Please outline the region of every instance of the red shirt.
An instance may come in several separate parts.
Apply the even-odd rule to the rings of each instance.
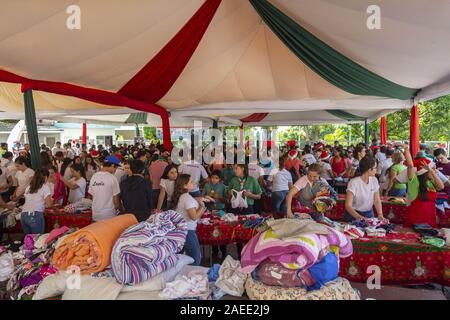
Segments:
[[[299,172],[300,167],[302,167],[302,162],[299,158],[295,158],[293,159],[289,158],[285,160],[285,169],[287,170],[291,170],[289,169],[293,168],[297,171],[295,172]]]
[[[346,162],[348,167],[350,164],[349,159],[343,158],[342,157],[340,161],[336,161],[334,156],[330,161],[331,166],[332,170],[335,174],[339,176],[341,174],[345,172],[345,164]],[[345,174],[344,176],[346,176]]]

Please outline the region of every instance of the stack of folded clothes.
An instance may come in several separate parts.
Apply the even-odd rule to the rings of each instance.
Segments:
[[[284,290],[288,292],[297,290],[294,299],[302,299],[298,294],[298,289],[303,289],[303,295],[307,295],[312,291],[320,290],[329,284],[333,286],[342,286],[344,279],[338,281],[339,263],[339,258],[349,257],[353,252],[352,242],[346,235],[326,225],[317,223],[311,220],[289,219],[267,220],[267,230],[256,235],[245,247],[242,252],[241,267],[242,271],[251,275],[247,281],[246,286],[248,296],[258,298],[258,294],[254,292],[249,293],[248,291],[258,288],[259,292],[263,292],[260,286],[274,287],[278,290]],[[351,292],[348,297],[355,297],[355,293]]]

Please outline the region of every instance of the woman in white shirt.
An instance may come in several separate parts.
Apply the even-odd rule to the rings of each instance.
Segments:
[[[195,187],[190,175],[186,174],[180,174],[177,179],[175,184],[175,188],[171,203],[171,208],[174,209],[184,217],[187,223],[187,227],[188,231],[184,248],[185,253],[194,259],[193,265],[197,266],[200,265],[201,259],[201,251],[199,242],[196,231],[197,226],[197,222],[201,217],[205,211],[205,206],[203,202],[200,203],[189,194]]]
[[[20,155],[15,161],[15,165],[17,170],[16,177],[18,185],[14,194],[12,197],[12,201],[16,201],[23,196],[27,187],[29,186],[30,182],[34,175],[34,170],[30,168],[31,166],[29,159]]]
[[[377,171],[377,164],[375,158],[371,156],[366,156],[359,161],[359,169],[360,175],[352,179],[347,186],[347,191],[345,205],[346,213],[345,211],[344,219],[349,222],[356,220],[365,220],[370,218],[374,218],[374,214],[373,207],[375,207],[379,219],[385,221],[382,210],[382,206],[379,189],[380,189],[378,181],[375,176]]]
[[[72,173],[72,177],[69,181],[62,176],[62,180],[69,190],[69,195],[68,199],[69,203],[75,203],[86,197],[86,189],[87,183],[85,177],[84,167],[80,164],[73,164],[70,168]]]
[[[272,213],[282,213],[285,215],[287,214],[286,197],[293,184],[292,174],[284,168],[285,162],[285,158],[283,157],[279,159],[279,169],[274,169],[269,178],[269,184],[272,188],[271,201]]]
[[[170,203],[173,195],[174,191],[175,182],[178,176],[178,171],[176,165],[167,165],[160,180],[160,191],[159,195],[156,209],[158,210],[167,209],[167,203]]]
[[[352,166],[351,170],[350,177],[354,177],[361,174],[359,171],[359,164],[362,159],[366,156],[366,150],[364,146],[363,145],[359,145],[354,149],[353,154],[353,158],[351,162],[351,166]]]
[[[44,214],[45,208],[51,207],[53,205],[52,192],[48,184],[46,183],[49,176],[49,171],[44,168],[36,170],[36,171],[24,194],[25,202],[22,208],[21,219],[21,223],[25,234],[41,234],[45,233],[45,223]]]

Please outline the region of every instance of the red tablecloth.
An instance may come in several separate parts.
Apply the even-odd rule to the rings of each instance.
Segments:
[[[429,283],[437,283],[450,286],[450,248],[438,248],[428,245],[419,242],[419,234],[406,229],[396,229],[400,232],[389,234],[384,238],[361,238],[356,240],[352,240],[354,249],[352,257],[340,260],[340,275],[352,281],[359,282],[366,282],[369,276],[373,275],[373,271],[367,274],[367,268],[371,265],[376,265],[380,267],[381,271],[381,285],[388,285],[392,284],[407,285]]]
[[[244,225],[246,218],[245,216],[240,216],[238,222],[225,222],[220,220],[216,218],[212,218],[210,225],[201,224],[201,223],[197,225],[197,233],[199,240],[200,244],[205,245],[225,245],[237,243],[247,243],[253,236],[257,234],[256,228],[244,228]]]
[[[404,224],[405,218],[407,214],[407,206],[405,205],[395,203],[387,201],[388,197],[383,197],[382,202],[384,216],[392,222],[396,224]],[[345,207],[345,195],[340,195],[335,208],[331,211],[325,215],[331,219],[339,221],[343,221],[344,217]],[[437,214],[439,227],[450,227],[450,211],[448,208],[444,214],[439,213]]]

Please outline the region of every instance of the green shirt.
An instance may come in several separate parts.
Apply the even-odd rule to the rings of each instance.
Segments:
[[[232,178],[236,176],[235,175],[233,168],[230,168],[226,167],[228,168],[224,168],[221,170],[222,180],[223,178],[223,183],[228,186]]]
[[[396,173],[397,176],[402,172],[408,168],[401,163],[398,163],[400,164],[393,165],[391,169],[392,172]],[[398,189],[405,189],[407,188],[406,184],[396,183],[394,183],[393,188]]]
[[[240,191],[245,190],[247,190],[252,193],[256,195],[261,195],[262,191],[261,187],[258,181],[254,178],[250,176],[249,176],[244,180],[243,178],[242,180],[237,177],[232,178],[229,184],[228,189],[228,193],[232,190]],[[247,198],[247,204],[249,205],[253,205],[255,200],[248,197]],[[241,185],[241,180],[243,183],[242,187]]]
[[[416,173],[412,179],[408,181],[408,191],[407,196],[408,194],[408,198],[411,202],[413,201],[418,197],[419,193],[419,189],[420,183]],[[427,180],[427,187],[428,191],[436,192],[436,190],[433,184],[430,180]]]
[[[213,198],[214,198],[215,193],[222,197],[226,199],[227,193],[226,186],[222,183],[218,183],[214,185],[210,183],[206,183],[204,187],[203,194],[205,196],[209,196]],[[224,209],[226,205],[222,202],[216,199],[215,205],[215,209],[220,210]]]

